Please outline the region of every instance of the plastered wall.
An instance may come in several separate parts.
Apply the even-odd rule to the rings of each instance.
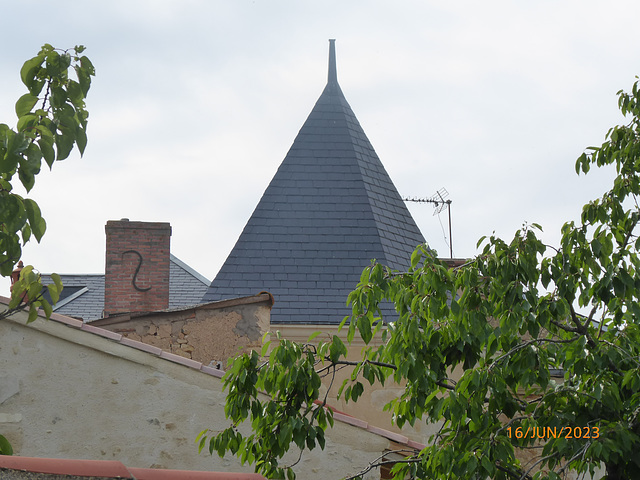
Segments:
[[[218,378],[92,334],[52,321],[39,320],[30,327],[11,320],[3,320],[0,325],[0,432],[10,440],[18,455],[60,458],[93,459],[116,459],[129,466],[222,471],[254,471],[251,467],[241,466],[235,458],[220,458],[198,453],[194,440],[203,428],[222,429],[229,425],[222,414],[225,396]],[[328,433],[326,449],[306,453],[296,468],[301,479],[320,479],[341,478],[374,459],[390,445],[388,439],[353,426],[336,422],[334,429]],[[366,478],[379,478],[374,472]],[[298,452],[293,452],[291,459],[295,461]]]

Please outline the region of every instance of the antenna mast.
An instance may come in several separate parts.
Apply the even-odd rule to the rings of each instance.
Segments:
[[[407,202],[428,203],[434,204],[434,216],[442,212],[446,207],[448,211],[449,231],[449,236],[450,258],[453,259],[453,250],[451,218],[451,200],[447,198],[449,194],[445,188],[441,188],[431,198],[403,198],[403,200]]]

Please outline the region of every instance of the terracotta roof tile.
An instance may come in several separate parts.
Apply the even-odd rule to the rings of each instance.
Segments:
[[[205,365],[202,365],[201,370],[203,372],[209,374],[218,378],[222,378],[223,377],[225,372],[224,370]]]
[[[121,334],[100,328],[88,324],[84,324],[81,326],[81,330],[82,330],[102,336],[111,340],[120,341],[123,337]]]
[[[128,468],[135,476],[135,480],[215,480],[254,480],[265,479],[261,475],[253,473],[228,473],[212,472],[168,470]]]
[[[122,337],[120,341],[121,344],[159,356],[161,355],[163,351],[161,348],[130,339],[126,337]]]
[[[334,411],[333,418],[335,420],[365,429],[370,425],[365,421],[346,414]]]
[[[374,426],[369,424],[366,429],[370,432],[384,437],[399,443],[404,444],[408,444],[409,440],[406,436],[384,429]]]
[[[68,459],[58,459],[11,456],[0,456],[0,468],[4,468],[18,470],[40,473],[64,475],[110,477],[133,478],[128,470],[121,462],[117,461],[76,460]]]
[[[211,472],[136,468],[128,468],[119,461],[59,459],[12,456],[0,456],[0,469],[5,469],[17,471],[58,475],[65,476],[104,478],[115,478],[137,480],[265,480],[260,474],[248,473]]]
[[[416,442],[410,439],[409,439],[407,443],[407,445],[418,450],[422,450],[422,449],[426,448],[426,445],[422,443]]]
[[[203,366],[202,363],[185,357],[164,351],[162,351],[160,355],[161,358],[169,360],[175,363],[181,364],[199,370],[201,370]]]

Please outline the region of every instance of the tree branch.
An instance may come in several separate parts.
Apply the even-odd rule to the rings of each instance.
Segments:
[[[554,457],[557,456],[557,452],[552,453],[546,456],[542,457],[535,462],[527,471],[523,473],[519,480],[524,480],[528,478],[531,478],[529,474],[536,466],[544,462],[549,459]]]
[[[416,454],[416,450],[408,450],[404,449],[402,450],[398,450],[388,451],[379,456],[371,462],[357,474],[345,478],[342,480],[352,480],[357,479],[376,468],[387,465],[395,465],[399,463],[417,463],[423,460],[419,456],[409,457],[399,460],[382,460],[390,454],[397,454],[402,455],[406,453],[411,453]]]
[[[28,307],[29,307],[30,303],[21,303],[20,305],[14,308],[10,309],[8,309],[0,313],[0,320],[6,319],[7,318],[18,312],[23,310]]]
[[[563,340],[559,339],[541,338],[522,343],[514,347],[509,351],[497,358],[489,365],[488,370],[489,371],[498,363],[507,357],[518,351],[523,349],[533,344],[540,343],[559,343],[557,344],[571,343],[579,339],[579,336],[575,336],[570,339]]]
[[[327,357],[325,358],[335,365],[339,365],[356,366],[360,364],[368,363],[372,365],[378,366],[391,369],[395,371],[398,367],[396,365],[384,362],[375,361],[369,360],[365,360],[362,362],[349,361],[345,360],[332,361]],[[455,387],[447,383],[437,380],[434,383],[439,386],[446,389],[451,391],[455,390]]]

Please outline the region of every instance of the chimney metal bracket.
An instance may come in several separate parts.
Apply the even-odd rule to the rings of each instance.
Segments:
[[[151,290],[152,287],[143,288],[139,287],[136,283],[137,276],[141,268],[143,261],[143,257],[138,251],[134,250],[127,250],[122,253],[122,257],[123,256],[128,253],[132,253],[137,255],[139,259],[138,264],[133,276],[132,280],[132,284],[135,289],[140,292],[145,292]]]

